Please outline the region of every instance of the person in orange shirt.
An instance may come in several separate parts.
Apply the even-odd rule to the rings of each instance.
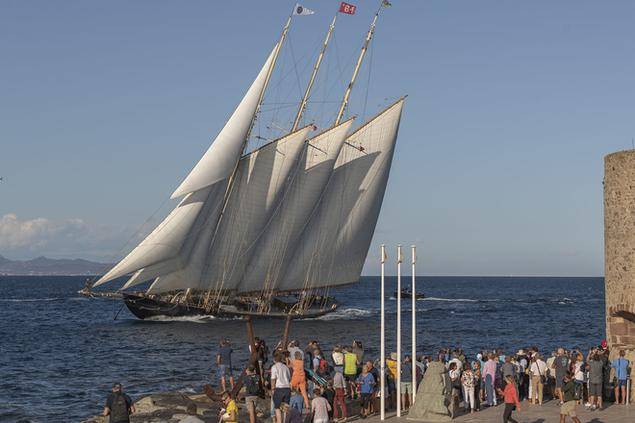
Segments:
[[[515,410],[520,411],[520,403],[517,390],[515,381],[513,375],[509,375],[505,377],[506,384],[504,390],[498,389],[499,394],[501,394],[504,398],[505,407],[503,415],[503,422],[519,423],[514,419],[512,417],[512,412]]]
[[[307,393],[307,386],[305,373],[304,368],[304,361],[302,357],[302,353],[296,350],[294,359],[291,362],[292,371],[292,375],[290,383],[292,389],[299,389],[301,393],[304,400],[304,405],[306,409],[310,409],[310,405]]]

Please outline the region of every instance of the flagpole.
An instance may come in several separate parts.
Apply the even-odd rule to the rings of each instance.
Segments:
[[[385,398],[386,394],[385,389],[385,315],[385,262],[386,256],[384,243],[381,246],[381,302],[380,300],[381,318],[380,351],[380,394],[381,392],[380,401],[380,419],[385,421]]]
[[[412,318],[411,329],[412,327],[411,338],[411,343],[412,351],[411,356],[412,372],[411,405],[415,403],[416,381],[416,282],[415,275],[416,253],[416,245],[411,245],[412,265],[412,280],[411,284],[412,298],[412,309],[411,314]]]
[[[323,43],[323,45],[319,55],[313,69],[311,77],[303,98],[301,102],[294,122],[291,131],[292,132],[296,130],[298,126],[303,113],[306,107],[310,93],[316,77],[323,58],[334,28],[338,14],[336,13],[330,25]]]
[[[380,11],[387,5],[386,1],[382,0],[381,4],[374,17],[365,39],[359,56],[351,79],[348,85],[335,121],[334,126],[338,125],[341,121],[349,101],[350,95],[358,74],[369,44],[372,38],[379,15]]]
[[[397,322],[397,365],[396,376],[397,382],[396,391],[397,401],[397,417],[401,417],[401,362],[402,358],[401,353],[401,273],[402,251],[402,246],[398,244],[397,251]]]

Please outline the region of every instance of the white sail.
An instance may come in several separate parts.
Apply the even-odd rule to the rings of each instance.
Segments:
[[[203,230],[207,243],[196,246],[188,263],[177,271],[150,273],[143,280],[161,276],[152,286],[148,292],[156,293],[188,288],[203,289],[215,288],[218,282],[226,289],[233,289],[242,276],[246,262],[252,250],[250,248],[256,240],[280,197],[280,193],[291,171],[297,163],[297,159],[312,126],[307,126],[278,140],[272,142],[241,158],[235,176],[235,181],[217,231],[213,226]],[[134,282],[141,283],[142,279]]]
[[[205,289],[235,289],[242,277],[255,243],[261,234],[275,207],[292,170],[297,167],[299,155],[313,126],[311,125],[290,134],[255,151],[241,159],[236,176],[236,181],[206,263],[207,267],[200,288]]]
[[[249,131],[267,81],[267,77],[277,49],[276,45],[255,80],[234,112],[223,128],[207,151],[181,184],[174,192],[170,198],[176,198],[185,194],[202,189],[230,176],[243,150],[244,142]]]
[[[172,260],[183,264],[188,258],[180,254],[188,237],[190,248],[194,246],[194,240],[200,236],[195,230],[195,221],[200,226],[203,222],[214,221],[213,216],[218,204],[222,201],[222,194],[218,196],[220,186],[226,186],[225,181],[233,170],[242,153],[245,137],[249,129],[263,91],[276,49],[275,47],[255,80],[223,129],[207,152],[172,196],[172,198],[187,194],[177,207],[130,253],[92,286],[98,286],[109,281],[163,261]],[[129,286],[144,281],[136,278]],[[199,217],[204,208],[206,213]]]
[[[109,281],[139,270],[147,266],[166,260],[177,257],[191,230],[213,187],[189,194],[180,203],[149,235],[122,260],[96,282],[93,286],[98,286]]]
[[[251,260],[242,280],[236,289],[241,292],[261,291],[263,288],[276,286],[278,278],[293,252],[294,248],[320,197],[332,172],[335,161],[339,154],[353,120],[353,118],[335,127],[327,130],[310,140],[305,149],[302,160],[292,177],[293,178],[285,191],[283,199],[275,211],[261,238],[256,245]]]
[[[349,144],[342,149],[336,163],[334,171],[316,212],[307,227],[277,290],[296,290],[345,284],[358,281],[368,251],[380,210],[389,174],[404,99],[401,99],[360,128],[347,139]]]

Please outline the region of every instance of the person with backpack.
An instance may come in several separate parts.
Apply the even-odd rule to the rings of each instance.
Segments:
[[[576,404],[580,398],[573,376],[573,372],[567,371],[564,376],[563,384],[561,388],[561,396],[563,400],[560,411],[560,423],[565,423],[566,419],[566,416],[570,416],[575,423],[581,423],[576,413]]]
[[[247,367],[246,373],[243,377],[243,384],[245,387],[246,392],[245,399],[245,404],[249,414],[250,423],[256,423],[256,404],[259,396],[263,395],[260,383],[260,377],[253,365]]]
[[[328,361],[323,357],[320,350],[314,350],[313,368],[314,372],[321,377],[325,378],[330,374]]]
[[[130,419],[130,414],[134,414],[135,410],[134,404],[129,396],[123,392],[121,383],[113,383],[112,392],[108,395],[103,413],[103,416],[109,416],[110,423],[129,423]]]
[[[569,367],[570,360],[565,354],[564,348],[558,348],[557,355],[552,365],[552,368],[555,372],[555,392],[556,396],[560,399],[560,405],[564,404],[564,401],[562,389],[564,381],[564,377]]]
[[[615,371],[615,376],[616,380],[615,387],[615,403],[619,405],[620,404],[626,404],[626,398],[627,392],[626,392],[628,376],[629,360],[625,358],[625,351],[620,349],[618,358],[612,361],[611,366]],[[621,403],[620,400],[620,390],[621,392]]]

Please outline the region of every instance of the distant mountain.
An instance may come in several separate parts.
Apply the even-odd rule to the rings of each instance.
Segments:
[[[52,259],[42,256],[34,259],[22,261],[18,260],[10,260],[0,255],[0,275],[96,275],[103,274],[112,266],[111,264],[99,263],[81,259]]]

